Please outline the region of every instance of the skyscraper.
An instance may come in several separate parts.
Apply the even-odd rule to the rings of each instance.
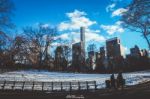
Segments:
[[[141,53],[141,52],[138,46],[136,44],[134,48],[130,48],[130,50],[131,56],[138,57],[138,58],[142,56]]]
[[[85,27],[81,27],[80,30],[80,38],[81,42],[80,40],[81,44],[81,56],[83,59],[84,62],[85,60]]]
[[[109,39],[106,41],[107,57],[109,58],[113,58],[117,56],[123,56],[124,54],[124,52],[122,46],[120,42],[120,39],[116,37],[115,38]]]
[[[85,27],[80,27],[80,38],[81,42],[84,42],[85,44]]]
[[[76,43],[72,45],[72,63],[73,67],[79,71],[80,71],[83,65],[85,65],[85,29],[86,28],[82,27],[80,29],[80,42]]]
[[[104,47],[100,47],[100,57],[103,59],[105,59],[105,48]]]
[[[112,71],[117,71],[117,70],[122,68],[123,64],[123,59],[124,53],[123,48],[120,42],[120,39],[116,37],[111,39],[110,39],[106,41],[107,56],[108,61],[109,65],[109,67],[108,68]]]

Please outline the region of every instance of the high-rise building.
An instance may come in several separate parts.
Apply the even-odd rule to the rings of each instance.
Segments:
[[[55,51],[55,62],[54,60],[55,64],[55,70],[65,70],[67,67],[67,61],[65,57],[65,52],[63,51],[65,51],[64,47],[66,46],[58,46]]]
[[[124,53],[123,48],[120,42],[120,39],[116,37],[115,38],[109,39],[106,41],[107,57],[110,59],[112,59],[116,57],[117,56],[124,56]]]
[[[120,42],[120,39],[116,37],[111,39],[110,39],[106,41],[107,56],[108,63],[109,65],[108,69],[113,72],[116,71],[121,70],[122,67],[123,69],[123,59],[124,53],[123,48]]]
[[[81,42],[84,42],[85,44],[85,27],[80,27],[80,38]]]
[[[137,58],[141,57],[141,53],[142,54],[138,46],[136,44],[135,47],[130,49],[131,56],[135,57],[139,57]]]
[[[144,49],[141,50],[141,55],[147,57],[149,57],[149,53],[148,50]]]
[[[103,60],[104,59],[106,55],[105,54],[105,48],[104,47],[100,47],[100,56]]]
[[[108,65],[108,60],[107,60],[105,47],[100,47],[100,57],[99,61],[101,65],[100,68],[100,69],[105,70],[103,69],[107,69]]]
[[[79,42],[80,43],[76,43],[72,45],[72,64],[76,70],[77,68],[78,70],[80,63],[81,65],[81,59],[82,61],[81,56],[81,43]]]
[[[85,29],[86,28],[82,27],[80,29],[80,42],[76,43],[72,45],[72,65],[76,68],[74,69],[82,70],[80,69],[81,67],[81,66],[85,65]]]
[[[80,38],[81,42],[80,40],[81,44],[81,56],[84,62],[85,60],[85,27],[81,27],[80,30]]]
[[[89,62],[88,63],[90,64],[88,64],[91,69],[94,70],[95,68],[96,63],[95,65],[96,57],[96,52],[92,51],[90,51],[89,50],[88,55]]]

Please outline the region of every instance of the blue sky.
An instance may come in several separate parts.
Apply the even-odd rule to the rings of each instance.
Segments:
[[[122,44],[125,48],[127,52],[128,53],[129,53],[129,49],[135,45],[135,44],[139,46],[140,48],[144,48],[148,49],[146,42],[143,38],[142,38],[140,33],[136,33],[132,31],[127,30],[121,27],[121,22],[119,20],[123,11],[127,11],[123,7],[130,3],[132,1],[130,0],[11,0],[14,1],[15,6],[15,10],[14,12],[15,16],[13,18],[13,22],[14,22],[16,26],[16,30],[20,31],[23,27],[28,26],[33,26],[39,23],[44,23],[45,25],[43,26],[57,26],[60,34],[57,38],[60,38],[65,41],[72,42],[78,42],[79,40],[79,30],[80,26],[82,26],[86,27],[86,39],[87,45],[91,43],[96,43],[98,48],[99,47],[105,45],[105,40],[116,36],[120,38]],[[58,44],[58,42],[55,42],[54,45]]]

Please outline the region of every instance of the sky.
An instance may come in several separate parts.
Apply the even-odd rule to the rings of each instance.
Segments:
[[[35,26],[40,23],[44,23],[43,24],[44,27],[55,26],[58,28],[59,35],[57,37],[68,43],[74,43],[79,42],[80,39],[79,34],[79,30],[82,26],[86,28],[86,34],[85,32],[86,40],[86,47],[90,44],[96,44],[97,48],[98,51],[100,46],[105,46],[105,42],[106,40],[114,37],[118,37],[121,39],[121,43],[124,47],[126,53],[129,53],[130,48],[135,47],[133,46],[138,45],[141,49],[148,48],[147,44],[144,38],[142,38],[140,33],[137,33],[126,29],[121,27],[122,22],[120,20],[123,11],[124,12],[128,10],[124,8],[124,7],[128,5],[131,1],[132,0],[11,0],[14,2],[15,6],[13,21],[16,26],[16,30],[20,32],[23,27],[30,26]],[[59,42],[54,42],[53,44],[54,46],[59,45]]]

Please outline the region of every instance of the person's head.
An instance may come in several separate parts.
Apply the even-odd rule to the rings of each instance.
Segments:
[[[111,75],[114,76],[114,74]]]
[[[121,75],[123,71],[121,70],[119,70],[119,72]]]

